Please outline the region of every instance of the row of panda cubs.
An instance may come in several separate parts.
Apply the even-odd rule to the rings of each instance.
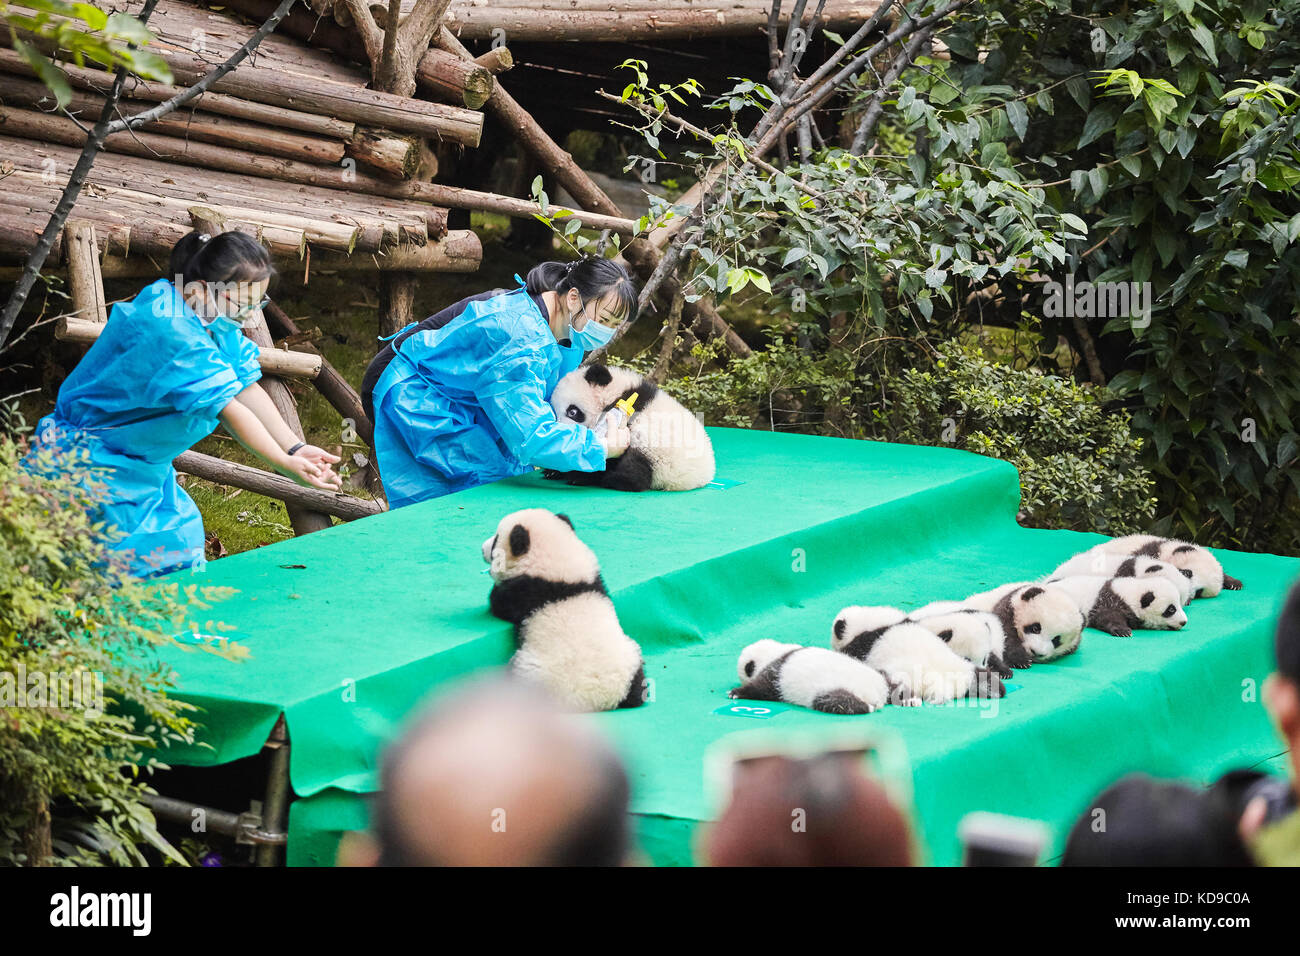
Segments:
[[[831,650],[761,639],[742,650],[737,667],[741,684],[729,693],[732,698],[779,701],[833,714],[865,714],[886,705],[942,704],[963,697],[1001,697],[1006,693],[1001,681],[1016,669],[1062,657],[1078,649],[1085,625],[1119,636],[1131,636],[1133,629],[1180,630],[1188,620],[1182,607],[1192,600],[1242,588],[1207,550],[1188,542],[1149,535],[1131,535],[1107,541],[1068,560],[1040,582],[1016,582],[970,596],[962,601],[936,601],[908,613],[891,606],[850,606],[839,612],[832,626]]]

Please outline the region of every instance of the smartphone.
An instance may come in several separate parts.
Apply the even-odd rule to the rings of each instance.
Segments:
[[[959,824],[958,834],[963,846],[963,866],[1035,866],[1047,844],[1048,830],[1042,823],[1032,820],[980,811],[967,814]]]

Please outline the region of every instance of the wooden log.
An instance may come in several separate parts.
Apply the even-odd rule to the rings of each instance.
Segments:
[[[344,144],[339,141],[278,130],[258,124],[217,116],[179,111],[140,127],[144,131],[223,146],[235,146],[271,155],[317,163],[338,163],[344,156]],[[53,93],[40,81],[0,73],[0,100],[11,106],[33,108],[47,113],[54,111],[56,102]],[[97,94],[74,91],[67,106],[67,111],[87,125],[93,124],[101,113],[105,99]],[[118,104],[120,116],[129,117],[153,108],[152,104],[124,99]]]
[[[453,102],[461,102],[466,108],[478,110],[492,94],[495,84],[492,71],[474,61],[467,61],[438,49],[430,49],[417,63],[415,75],[416,81],[441,98]]]
[[[474,58],[474,62],[487,69],[493,74],[498,75],[512,69],[514,65],[514,58],[507,46],[498,46],[483,54]]]
[[[193,169],[169,163],[116,154],[102,154],[96,161],[87,181],[129,189],[146,182],[152,194],[192,200],[196,197],[247,205],[289,213],[300,213],[303,208],[312,208],[318,216],[339,223],[348,223],[366,228],[379,224],[395,238],[422,243],[446,231],[446,209],[435,209],[417,201],[399,200],[369,195],[357,196],[338,190],[285,183],[242,174]],[[0,155],[11,155],[17,168],[44,173],[52,160],[56,169],[71,169],[79,154],[74,148],[0,136]]]
[[[414,137],[398,137],[381,130],[359,127],[347,146],[347,155],[394,179],[409,179],[414,175],[420,160],[420,141]]]
[[[291,130],[342,142],[350,138],[355,131],[355,124],[331,118],[251,101],[208,91],[189,102],[178,113],[194,110],[263,124],[281,130]],[[102,94],[112,85],[113,77],[99,69],[78,67],[68,62],[59,62],[58,66],[66,74],[73,88]],[[183,92],[183,88],[135,77],[127,86],[130,99],[154,103],[167,101]],[[29,78],[38,78],[36,72],[21,56],[11,49],[0,47],[0,71]]]
[[[227,486],[239,488],[274,498],[299,507],[350,521],[380,513],[385,510],[381,503],[341,493],[299,485],[296,481],[278,474],[235,463],[193,451],[186,451],[173,460],[173,465],[179,472]]]
[[[444,18],[443,25],[463,40],[490,41],[504,29],[506,42],[606,41],[610,42],[694,38],[706,36],[759,36],[766,27],[772,4],[770,0],[760,4],[735,5],[728,3],[671,4],[662,2],[638,9],[626,9],[621,2],[610,2],[595,8],[560,6],[533,9],[512,3],[477,6],[466,3],[453,4]],[[824,28],[839,31],[859,27],[875,10],[879,2],[849,2],[833,0],[823,8],[821,22]],[[788,25],[794,4],[784,3],[777,20],[783,31]],[[811,3],[804,16],[810,16],[817,6]]]
[[[380,272],[477,272],[481,264],[482,254],[481,239],[471,230],[451,230],[441,241],[423,246],[410,245],[395,247],[381,252],[345,257],[336,253],[323,252],[312,256],[312,268],[324,271],[337,271],[376,270]]]
[[[273,348],[259,348],[259,364],[264,374],[291,378],[313,379],[320,373],[322,357],[305,352]],[[66,316],[59,319],[55,328],[55,337],[60,340],[86,344],[93,343],[103,331],[103,323],[71,316]]]
[[[49,220],[49,216],[33,214],[29,209],[7,206],[0,202],[0,258],[25,260],[36,245]],[[63,235],[56,235],[44,268],[51,271],[59,267],[63,260]],[[16,275],[4,281],[18,281]]]
[[[404,271],[389,271],[380,279],[379,334],[383,338],[392,335],[409,324],[414,320],[413,306],[417,283],[415,273]]]
[[[315,346],[309,343],[303,343],[297,347],[303,351],[321,355],[321,372],[314,380],[315,387],[339,413],[345,422],[351,420],[359,437],[373,449],[373,425],[366,415],[360,395]],[[295,322],[274,302],[270,302],[263,312],[273,333],[279,337],[297,336],[302,334]]]
[[[99,266],[99,251],[96,240],[94,224],[83,220],[68,220],[64,230],[65,246],[68,257],[68,274],[71,300],[78,317],[101,323],[108,321],[102,278]]]

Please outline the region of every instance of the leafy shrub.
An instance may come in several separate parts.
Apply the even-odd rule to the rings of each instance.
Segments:
[[[933,370],[905,369],[882,384],[889,404],[874,411],[880,437],[907,443],[951,446],[1011,462],[1019,469],[1022,492],[1022,522],[1036,527],[1065,527],[1117,535],[1145,530],[1154,514],[1153,480],[1140,462],[1142,439],[1131,436],[1128,414],[1104,410],[1105,392],[1031,370],[1018,370],[990,362],[956,342],[942,343]]]
[[[101,485],[69,476],[87,474],[84,460],[42,449],[32,470],[20,464],[26,442],[0,434],[0,864],[146,864],[146,846],[174,863],[184,860],[159,833],[142,795],[152,792],[139,772],[164,767],[151,752],[193,738],[194,725],[185,715],[193,706],[167,696],[176,674],[157,659],[156,649],[188,629],[189,611],[233,593],[233,589],[137,581],[107,547],[105,529],[92,521]],[[79,683],[85,675],[102,680],[102,710],[95,696],[67,699],[68,684],[54,701],[57,674]],[[232,659],[244,650],[221,640],[202,645]],[[222,630],[223,625],[204,622],[202,631]]]

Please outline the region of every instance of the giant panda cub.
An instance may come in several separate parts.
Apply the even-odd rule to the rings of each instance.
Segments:
[[[1046,580],[1050,580],[1079,575],[1100,575],[1106,577],[1160,577],[1170,581],[1178,590],[1181,604],[1186,605],[1193,599],[1191,580],[1193,572],[1153,558],[1105,551],[1095,548],[1077,555],[1060,565]]]
[[[628,426],[631,444],[623,454],[609,460],[603,472],[544,472],[546,478],[563,479],[574,485],[593,485],[627,491],[661,490],[674,491],[695,489],[712,482],[715,472],[714,454],[708,434],[697,418],[645,376],[627,369],[596,364],[578,368],[561,378],[550,399],[558,421],[594,427],[603,415],[617,403],[636,396]]]
[[[638,707],[645,701],[644,667],[639,646],[623,632],[603,582],[595,554],[577,537],[569,517],[542,509],[525,509],[503,517],[494,536],[483,542],[482,551],[495,583],[489,597],[491,613],[515,625],[516,650],[508,666],[515,675],[540,683],[566,706],[583,712]]]
[[[1223,589],[1238,590],[1243,586],[1240,580],[1225,574],[1219,561],[1203,547],[1178,539],[1139,534],[1116,538],[1098,545],[1093,549],[1134,556],[1152,557],[1191,572],[1190,581],[1194,598],[1215,598]]]
[[[1033,582],[1016,582],[969,596],[961,604],[968,608],[990,612],[1000,620],[1004,634],[1004,662],[1012,668],[1025,668],[1036,662],[1048,661],[1073,653],[1080,645],[1085,617],[1070,594],[1052,585]]]
[[[1188,622],[1178,592],[1172,583],[1160,577],[1136,578],[1109,578],[1098,575],[1076,575],[1052,580],[1048,582],[1068,592],[1086,617],[1088,625],[1122,637],[1131,636],[1133,628],[1160,630],[1179,630]]]
[[[784,702],[831,714],[866,714],[883,707],[888,700],[888,685],[881,674],[859,661],[823,648],[781,643],[770,639],[763,639],[748,646],[740,653],[737,670],[742,684],[730,691],[730,698]]]
[[[907,619],[915,622],[928,629],[946,643],[954,652],[978,666],[986,666],[1003,678],[1013,677],[1013,671],[1005,662],[1007,638],[999,620],[991,613],[964,607],[959,602],[939,601],[917,609],[909,614]]]
[[[938,705],[962,697],[1003,697],[1006,691],[997,675],[958,655],[930,630],[908,619],[900,609],[884,606],[849,606],[840,611],[832,626],[831,647],[879,671],[889,684],[891,702],[902,705],[913,705],[922,701]]]

